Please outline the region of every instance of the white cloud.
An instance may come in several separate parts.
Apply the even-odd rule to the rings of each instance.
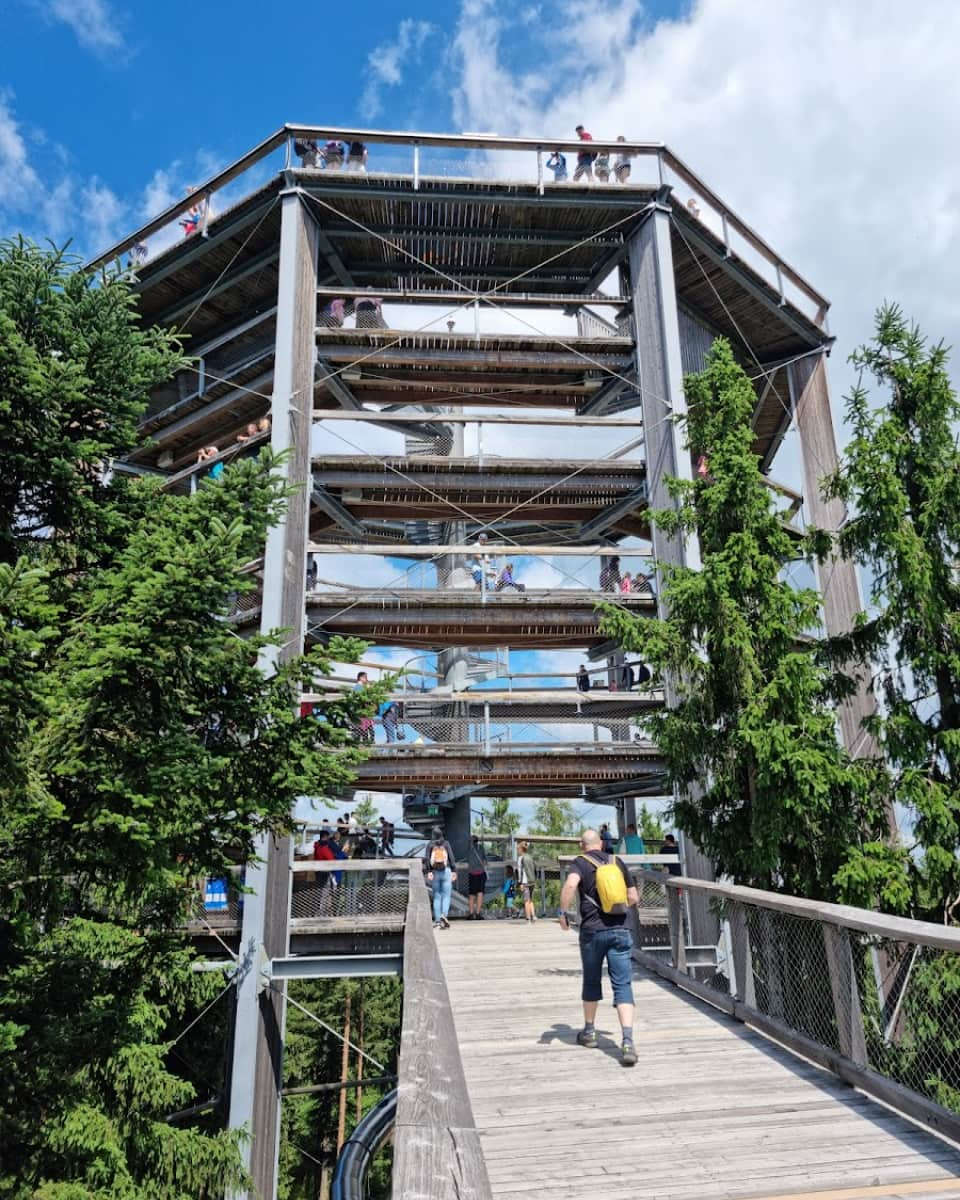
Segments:
[[[960,258],[960,184],[951,150],[960,135],[960,88],[957,84],[955,47],[960,39],[960,6],[940,0],[910,10],[890,0],[836,6],[825,0],[790,0],[774,5],[744,4],[736,0],[699,0],[683,18],[650,25],[638,0],[561,0],[550,26],[539,30],[536,56],[518,54],[518,40],[530,37],[504,1],[463,0],[455,41],[454,117],[461,128],[496,128],[501,135],[568,137],[580,121],[596,136],[665,141],[795,267],[832,300],[831,326],[839,341],[831,365],[835,402],[850,380],[845,357],[871,330],[873,309],[884,299],[897,299],[932,338],[950,337],[960,313],[954,270]]]
[[[430,22],[408,18],[401,21],[393,40],[379,44],[368,55],[367,63],[368,81],[359,102],[359,109],[362,120],[372,120],[382,109],[381,93],[385,87],[395,87],[403,82],[407,68],[419,64],[425,42],[436,29]]]
[[[120,18],[104,0],[47,0],[40,6],[47,19],[65,24],[71,29],[81,46],[103,57],[125,52],[125,42],[120,27]]]
[[[0,90],[0,216],[5,211],[12,211],[33,203],[40,189],[40,183],[36,170],[29,164],[27,144],[14,112],[12,94]]]

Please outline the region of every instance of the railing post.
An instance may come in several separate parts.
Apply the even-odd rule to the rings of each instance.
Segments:
[[[774,927],[773,914],[769,909],[762,908],[757,911],[762,932],[761,951],[767,987],[768,1014],[780,1020],[786,1020],[786,1015],[781,965],[778,951],[778,943]]]
[[[786,302],[784,287],[783,276],[780,262],[778,261],[775,265],[779,297],[779,302],[782,307]]]
[[[672,965],[679,971],[686,972],[687,968],[686,960],[681,897],[678,889],[668,886],[666,890],[667,898],[668,918]]]
[[[722,231],[725,250],[725,257],[730,258],[731,252],[728,222],[726,212],[721,212]]]
[[[420,185],[419,152],[419,145],[414,142],[413,149],[413,186],[414,190],[418,190]]]
[[[207,230],[210,213],[212,197],[210,193],[206,193],[203,198],[203,213],[200,230],[200,236],[207,237]]]
[[[728,907],[730,933],[732,945],[734,971],[736,983],[736,997],[748,1007],[756,1008],[756,997],[746,909],[744,905],[738,902],[731,902]]]
[[[483,467],[483,423],[479,421],[477,427],[478,467]]]
[[[542,148],[537,148],[537,177],[538,193],[542,196],[544,192],[543,154]]]
[[[490,706],[488,702],[484,704],[484,753],[485,757],[489,757],[490,753]]]
[[[840,1052],[859,1066],[867,1067],[867,1054],[862,1012],[854,965],[849,932],[826,922],[822,928]]]

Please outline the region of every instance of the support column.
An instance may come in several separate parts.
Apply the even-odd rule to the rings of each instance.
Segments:
[[[305,623],[304,590],[309,517],[309,490],[315,343],[317,268],[317,231],[296,190],[283,193],[281,224],[275,366],[271,416],[271,445],[274,452],[289,451],[280,471],[286,483],[303,485],[290,497],[283,518],[269,531],[265,550],[261,632],[283,627],[289,631],[283,646],[266,648],[260,660],[261,670],[272,674],[277,664],[302,653]],[[255,1186],[242,1197],[275,1200],[280,1126],[279,1105],[285,1012],[285,984],[264,989],[261,967],[265,960],[288,954],[291,840],[262,838],[256,852],[261,861],[247,868],[246,885],[254,890],[245,897],[237,996],[229,1123],[232,1128],[246,1127],[250,1134],[243,1153]]]
[[[809,523],[832,533],[840,528],[846,516],[842,501],[824,499],[821,492],[823,478],[838,467],[838,456],[826,372],[825,353],[803,359],[788,366],[790,393],[799,436],[804,482],[804,499]],[[832,636],[848,633],[854,627],[856,616],[863,608],[856,566],[851,560],[835,557],[817,567],[826,631]],[[862,728],[862,720],[875,711],[877,703],[864,682],[857,692],[839,707],[839,721],[844,744],[853,757],[877,757],[876,739]]]
[[[650,214],[630,240],[629,257],[634,332],[645,441],[646,474],[649,508],[662,509],[676,507],[665,483],[667,475],[692,482],[692,460],[683,443],[683,435],[674,418],[686,415],[678,313],[670,230],[669,189],[664,189]],[[696,534],[683,532],[668,536],[654,524],[652,534],[655,561],[701,568],[700,548]],[[718,923],[701,897],[688,898],[690,936],[695,944],[713,944],[719,936]],[[682,841],[684,872],[692,878],[713,880],[713,865],[688,838]],[[661,579],[657,579],[658,614],[662,620],[667,616]],[[665,683],[667,705],[676,706],[677,698],[674,682],[668,678]]]

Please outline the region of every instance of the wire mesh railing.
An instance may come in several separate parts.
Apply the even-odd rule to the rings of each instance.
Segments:
[[[555,552],[549,549],[535,550],[519,545],[488,549],[479,543],[462,548],[436,549],[412,564],[401,561],[408,546],[385,547],[363,553],[327,546],[322,554],[312,554],[306,577],[308,595],[332,592],[390,593],[407,591],[472,594],[492,603],[505,596],[549,593],[559,590],[599,593],[615,600],[637,598],[650,600],[655,594],[655,561],[649,551],[615,547],[607,554]],[[423,547],[408,547],[414,553],[422,552]]]
[[[352,859],[298,861],[293,864],[290,916],[291,931],[307,928],[314,930],[326,927],[387,928],[398,927],[403,924],[410,884],[410,865]]]
[[[743,1019],[756,1025],[860,1087],[954,1138],[960,1133],[960,930],[848,907],[685,878],[670,879],[645,870],[643,905],[664,905],[671,952],[669,967],[640,951],[640,960]],[[721,936],[716,965],[705,973],[687,961],[684,897],[698,894],[709,897],[721,921]]]

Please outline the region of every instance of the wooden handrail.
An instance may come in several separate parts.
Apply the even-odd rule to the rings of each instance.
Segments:
[[[664,879],[651,874],[651,878],[664,883],[669,888],[699,893],[833,925],[901,942],[909,942],[944,950],[960,952],[960,928],[948,927],[913,919],[887,915],[851,906],[813,900],[736,885],[674,876]]]

